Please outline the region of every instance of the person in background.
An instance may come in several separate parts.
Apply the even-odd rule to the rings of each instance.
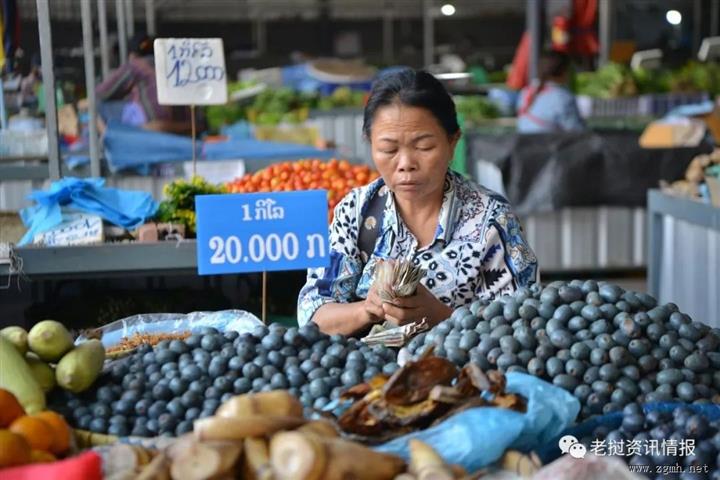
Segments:
[[[577,107],[575,97],[566,86],[569,79],[570,59],[565,53],[551,52],[543,55],[540,60],[539,71],[540,79],[523,88],[519,96],[517,110],[518,121],[517,128],[519,133],[540,133],[578,131],[586,129]]]
[[[41,71],[40,58],[38,54],[33,54],[31,61],[30,70],[27,75],[21,80],[20,89],[20,103],[21,107],[30,108],[36,108],[38,104],[39,90],[42,85],[42,76]]]
[[[144,33],[138,33],[130,41],[128,45],[129,54],[128,61],[115,70],[100,84],[96,88],[96,94],[99,102],[123,101],[120,121],[124,124],[142,127],[151,130],[179,133],[190,131],[189,121],[178,114],[178,109],[158,104],[157,88],[153,52],[153,39]]]

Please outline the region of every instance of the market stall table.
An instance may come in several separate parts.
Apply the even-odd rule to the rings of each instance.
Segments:
[[[720,209],[694,200],[668,194],[658,190],[649,190],[648,196],[649,238],[649,291],[661,301],[673,301],[695,318],[717,328],[720,327],[720,247]]]

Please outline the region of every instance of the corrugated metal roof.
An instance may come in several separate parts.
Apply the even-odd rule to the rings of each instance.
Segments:
[[[154,0],[158,21],[188,21],[237,20],[262,17],[269,19],[301,17],[312,18],[318,17],[323,0]],[[422,16],[423,0],[327,0],[330,15],[335,18],[379,18],[387,8],[391,10],[397,18],[417,17]],[[433,0],[437,8],[446,3],[452,3],[456,8],[456,16],[496,15],[506,13],[519,13],[525,9],[526,0]],[[71,20],[80,18],[80,0],[53,0],[50,6],[51,18],[59,20]],[[36,0],[17,0],[23,18],[36,18]],[[144,20],[146,0],[124,0],[132,3],[135,21]],[[552,10],[568,4],[570,0],[547,0],[548,8]],[[109,18],[115,18],[115,0],[97,0],[107,2],[107,13]]]

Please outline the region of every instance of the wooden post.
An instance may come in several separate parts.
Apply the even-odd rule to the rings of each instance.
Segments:
[[[195,106],[194,104],[190,106],[191,118],[191,126],[192,148],[192,170],[193,178],[197,174],[196,169],[196,165],[197,161],[196,156],[196,133],[195,110]]]
[[[262,277],[262,322],[267,325],[267,272],[263,270]]]

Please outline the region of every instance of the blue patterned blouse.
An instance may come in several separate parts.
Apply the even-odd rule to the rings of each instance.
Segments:
[[[364,187],[353,189],[336,207],[330,231],[330,267],[309,269],[306,284],[299,293],[297,317],[299,325],[307,323],[319,307],[327,303],[348,303],[365,299],[372,282],[374,267],[378,259],[410,259],[427,271],[421,282],[442,302],[454,309],[467,304],[476,298],[490,299],[535,282],[538,274],[536,257],[524,239],[519,221],[504,198],[451,171],[446,176],[444,195],[435,238],[429,246],[420,246],[397,212],[393,196],[381,178]],[[373,253],[368,260],[358,247],[358,231],[378,220],[372,217],[364,218],[368,203],[375,193],[386,198],[382,224]]]

